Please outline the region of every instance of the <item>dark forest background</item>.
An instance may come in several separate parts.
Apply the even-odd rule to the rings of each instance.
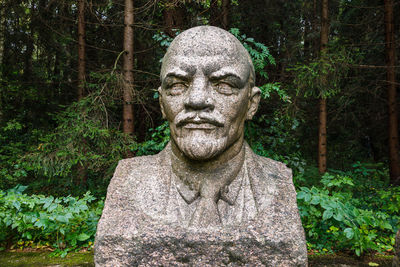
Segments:
[[[309,250],[320,253],[343,250],[360,255],[367,252],[393,253],[394,232],[400,227],[400,167],[398,148],[397,92],[399,76],[400,0],[354,0],[218,0],[195,1],[129,0],[22,0],[18,1],[0,0],[0,190],[0,223],[5,228],[0,233],[0,244],[8,249],[20,241],[24,247],[44,241],[61,253],[86,246],[90,248],[108,184],[118,161],[123,158],[158,153],[169,140],[168,124],[162,120],[158,100],[160,61],[173,37],[183,30],[200,25],[214,25],[230,31],[244,43],[254,60],[257,74],[256,84],[262,88],[263,98],[254,120],[247,123],[246,138],[256,153],[284,162],[293,169],[301,215],[307,234]],[[62,210],[70,207],[70,214]]]

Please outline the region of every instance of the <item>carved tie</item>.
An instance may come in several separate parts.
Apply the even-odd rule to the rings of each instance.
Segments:
[[[198,227],[202,228],[210,226],[221,225],[221,219],[218,211],[217,202],[220,196],[220,188],[218,184],[208,179],[205,179],[200,188],[199,195],[200,199],[195,211],[190,221],[189,225],[194,227]]]

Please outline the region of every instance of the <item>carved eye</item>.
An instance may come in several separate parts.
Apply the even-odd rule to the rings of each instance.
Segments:
[[[219,82],[221,83],[216,84],[216,90],[220,93],[226,95],[232,95],[234,93],[234,89],[230,84],[223,82]]]
[[[175,83],[171,85],[168,89],[168,94],[173,96],[180,95],[186,91],[187,85],[181,82],[177,83]]]

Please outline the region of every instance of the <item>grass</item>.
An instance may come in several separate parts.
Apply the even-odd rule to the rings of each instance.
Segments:
[[[94,266],[93,259],[93,252],[83,252],[69,253],[65,258],[55,257],[51,257],[48,255],[52,252],[44,251],[42,252],[0,252],[0,266],[15,267],[32,267],[53,266],[62,267],[73,266],[92,267]]]
[[[65,258],[55,257],[51,257],[49,256],[51,252],[45,251],[38,252],[0,252],[0,266],[15,267],[38,267],[51,266],[64,267],[71,266],[90,267],[94,267],[93,256],[93,252],[81,252],[69,253]],[[392,267],[392,260],[393,256],[382,256],[378,255],[372,256],[366,256],[362,258],[351,257],[347,255],[342,255],[309,255],[309,267],[330,266],[339,266],[343,265],[350,266],[367,266]]]

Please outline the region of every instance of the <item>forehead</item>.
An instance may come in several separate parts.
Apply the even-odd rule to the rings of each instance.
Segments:
[[[161,80],[170,72],[176,69],[180,69],[186,72],[195,72],[200,69],[207,74],[214,72],[221,69],[229,69],[245,79],[248,77],[252,63],[246,50],[234,36],[227,32],[221,29],[213,27],[198,27],[187,30],[175,38],[164,57],[161,72]]]
[[[241,62],[228,57],[218,55],[216,56],[193,56],[189,57],[179,56],[169,57],[164,64],[161,73],[161,77],[162,81],[168,74],[180,74],[183,76],[192,76],[201,71],[204,75],[209,76],[216,73],[220,73],[220,77],[226,74],[231,74],[237,76],[244,81],[248,79],[250,72],[250,68],[247,62]]]

